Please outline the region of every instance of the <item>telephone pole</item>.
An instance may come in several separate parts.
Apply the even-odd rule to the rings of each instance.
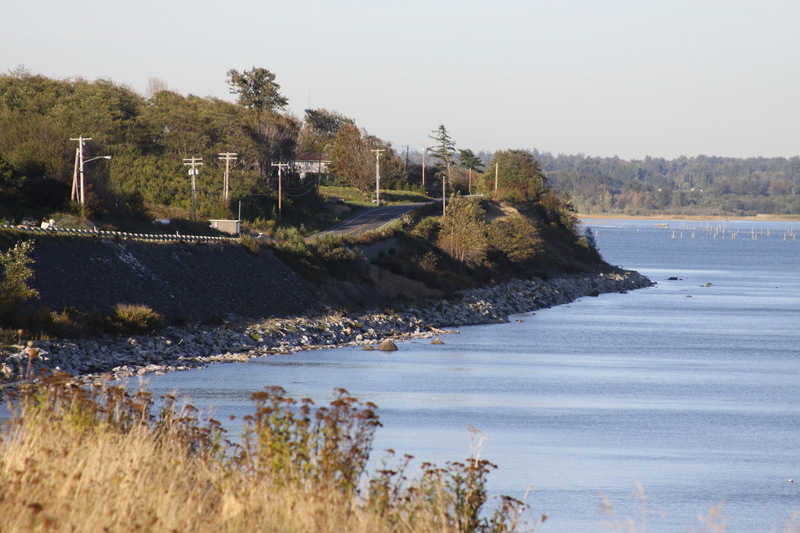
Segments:
[[[223,197],[226,207],[229,203],[229,178],[230,162],[237,160],[238,153],[218,153],[218,159],[225,161],[226,167],[225,165],[224,186],[224,190]]]
[[[199,169],[197,167],[203,165],[202,158],[183,158],[184,166],[190,167],[189,174],[191,177],[192,205],[193,217],[193,221],[197,221],[196,212],[196,177],[199,173]]]
[[[79,201],[81,205],[85,205],[84,178],[84,143],[93,139],[91,138],[84,138],[82,135],[77,138],[70,138],[70,140],[79,142],[77,153],[76,152],[77,162],[75,168],[76,171],[79,169],[80,175],[79,183],[78,181],[77,171],[73,176],[72,201]]]
[[[288,167],[291,165],[288,163],[282,163],[271,163],[271,165],[278,168],[278,218],[280,219],[282,215],[282,170],[284,167]]]
[[[73,175],[73,179],[71,195],[71,200],[80,202],[81,206],[85,206],[85,191],[84,168],[85,163],[100,159],[111,159],[111,156],[99,156],[88,159],[84,159],[84,143],[93,139],[91,138],[84,138],[82,135],[77,138],[70,138],[70,140],[76,141],[80,144],[76,150],[76,156]]]
[[[425,161],[426,147],[424,141],[422,144],[422,161],[421,170],[422,174],[421,175],[423,194],[427,195],[425,185]]]
[[[498,188],[498,179],[499,163],[496,163],[495,170],[494,196],[494,200],[497,200]]]
[[[376,154],[376,206],[380,206],[380,169],[379,162],[381,153],[385,151],[384,149],[374,149],[370,150]]]

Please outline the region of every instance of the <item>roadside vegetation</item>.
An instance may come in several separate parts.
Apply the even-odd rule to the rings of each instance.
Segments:
[[[526,504],[508,496],[490,502],[486,489],[487,478],[494,466],[475,452],[464,461],[438,466],[426,463],[414,467],[411,457],[393,458],[390,451],[374,472],[367,472],[374,434],[380,424],[375,405],[360,402],[340,388],[327,406],[315,406],[311,400],[288,399],[280,387],[271,387],[253,394],[254,412],[244,418],[244,432],[234,444],[219,423],[169,395],[158,405],[145,390],[130,391],[106,381],[88,387],[64,374],[21,382],[10,399],[11,417],[0,433],[0,531],[162,531],[233,532],[249,531],[300,532],[494,532],[533,531],[545,517],[533,518]]]

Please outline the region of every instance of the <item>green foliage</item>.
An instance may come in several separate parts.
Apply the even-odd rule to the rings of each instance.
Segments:
[[[439,160],[442,166],[448,169],[453,165],[456,148],[455,142],[453,141],[444,125],[440,125],[437,129],[431,132],[430,138],[437,143],[427,150]]]
[[[322,238],[306,240],[294,228],[286,228],[284,232],[278,234],[284,239],[275,244],[276,255],[285,263],[307,279],[314,281],[319,281],[332,278],[334,279],[353,280],[357,278],[362,269],[360,263],[358,254],[344,242],[341,238],[334,235],[328,235]]]
[[[227,82],[231,88],[231,93],[238,95],[237,100],[239,104],[252,109],[269,112],[282,109],[288,104],[288,99],[279,93],[281,86],[274,81],[276,76],[266,68],[255,67],[242,72],[232,69],[227,72],[228,78]]]
[[[109,331],[118,335],[151,333],[155,330],[160,329],[163,325],[163,317],[158,313],[148,307],[143,305],[123,304],[116,304],[113,308],[112,313],[106,318],[106,326]]]
[[[530,219],[519,214],[514,214],[508,217],[496,220],[488,226],[488,237],[492,247],[506,256],[511,263],[523,263],[543,250],[543,243],[538,231]]]
[[[487,194],[494,195],[495,183],[497,184],[496,201],[506,201],[516,204],[528,202],[536,199],[546,189],[546,183],[539,164],[530,153],[522,150],[505,150],[496,153],[494,159],[489,165],[489,169],[483,176],[483,189]],[[495,178],[495,169],[497,169],[497,175]]]
[[[324,109],[306,109],[305,114],[304,121],[298,141],[298,150],[303,152],[322,153],[329,153],[332,147],[335,136],[344,125],[354,125],[355,121],[342,115],[337,112]]]
[[[800,214],[800,158],[765,158],[761,157],[745,158],[714,157],[703,155],[671,159],[647,157],[642,160],[625,160],[615,157],[590,157],[583,155],[554,155],[547,153],[534,152],[555,188],[572,193],[576,207],[582,213],[599,213],[637,215],[664,213],[694,215],[752,215],[757,213]]]
[[[375,174],[375,157],[371,151],[374,144],[366,132],[351,124],[346,124],[339,129],[332,143],[330,173],[338,183],[354,187],[363,192],[374,190],[376,185]]]
[[[250,253],[255,254],[260,251],[260,247],[258,243],[254,237],[250,233],[244,232],[239,235],[238,240],[241,245],[247,249]]]
[[[595,235],[593,231],[590,227],[586,227],[583,233],[583,237],[579,240],[579,244],[584,247],[588,249],[591,254],[595,256],[598,261],[602,260],[601,255],[597,246]]]
[[[337,396],[328,407],[319,407],[312,412],[313,402],[309,399],[301,400],[295,409],[296,401],[285,396],[285,390],[279,387],[268,387],[266,391],[252,394],[256,407],[255,414],[245,417],[242,451],[237,460],[250,475],[270,477],[280,486],[317,487],[353,494],[364,471],[370,453],[375,431],[380,425],[374,404],[358,402],[343,389],[337,389]]]
[[[424,240],[433,243],[437,241],[442,228],[442,217],[425,217],[413,228],[412,233]]]
[[[33,241],[27,240],[19,242],[5,252],[0,252],[0,264],[3,268],[3,277],[0,283],[0,319],[4,325],[12,325],[18,322],[19,318],[18,314],[23,303],[28,300],[38,297],[39,293],[28,285],[28,281],[35,274],[29,265],[35,261],[28,256],[33,247]]]
[[[452,197],[446,208],[446,215],[441,220],[441,227],[436,244],[456,261],[472,266],[480,265],[484,259],[488,243],[486,236],[486,224],[484,218],[484,213],[477,201],[468,200],[457,197]]]

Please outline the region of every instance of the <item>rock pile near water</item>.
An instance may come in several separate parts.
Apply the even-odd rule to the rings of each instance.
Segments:
[[[630,270],[610,273],[565,276],[545,281],[540,279],[516,280],[492,287],[463,291],[455,299],[430,302],[425,306],[410,307],[396,313],[369,313],[357,316],[337,314],[224,325],[180,328],[169,327],[152,336],[113,337],[85,340],[64,340],[35,343],[40,354],[29,363],[34,368],[47,367],[90,378],[107,373],[119,380],[139,375],[203,367],[214,362],[243,361],[253,357],[311,349],[380,343],[383,339],[401,340],[442,335],[443,328],[477,324],[508,322],[508,316],[572,302],[578,298],[612,292],[624,292],[653,285],[646,277]],[[29,360],[25,347],[20,346],[0,355],[0,381],[17,379],[28,370]]]

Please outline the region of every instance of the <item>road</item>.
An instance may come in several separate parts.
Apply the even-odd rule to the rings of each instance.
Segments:
[[[362,211],[322,232],[316,234],[315,236],[322,236],[326,234],[349,235],[356,235],[367,231],[376,230],[381,228],[393,220],[400,217],[404,214],[429,204],[431,202],[420,202],[414,203],[402,204],[370,208],[364,211]]]

